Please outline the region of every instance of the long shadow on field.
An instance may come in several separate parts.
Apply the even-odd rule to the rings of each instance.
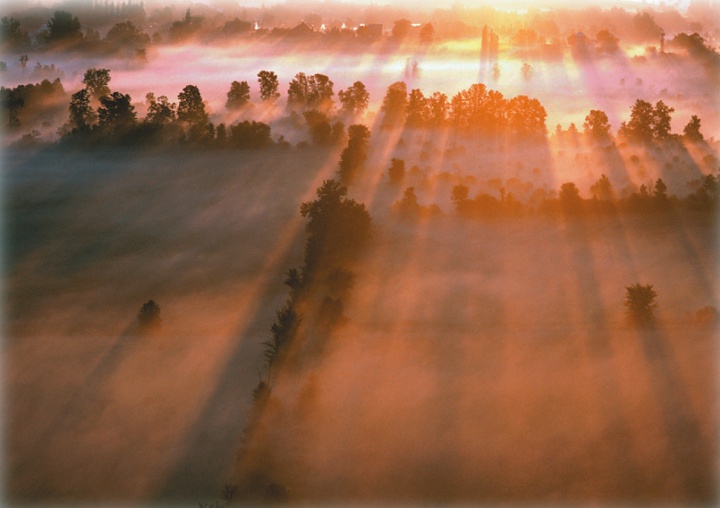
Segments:
[[[35,476],[38,465],[42,464],[46,453],[54,439],[65,434],[63,430],[67,429],[71,430],[79,427],[101,411],[103,386],[119,368],[123,362],[132,352],[136,341],[140,339],[137,333],[137,326],[132,322],[115,341],[82,383],[76,393],[70,395],[55,417],[45,423],[44,429],[37,437],[32,447],[28,450],[23,450],[23,457],[19,462],[9,473],[9,477],[17,479],[22,484],[26,476]],[[42,487],[35,485],[31,492],[12,492],[13,485],[10,481],[10,497],[21,498],[26,501],[42,494]],[[22,422],[11,422],[9,426],[22,425]]]
[[[714,452],[718,443],[708,442],[702,435],[699,422],[690,404],[690,400],[683,384],[677,364],[666,336],[663,331],[657,328],[638,330],[650,374],[651,382],[662,412],[662,421],[669,439],[670,458],[680,480],[685,500],[694,503],[708,503],[717,501],[717,492],[716,477],[717,469]]]
[[[610,322],[599,291],[600,286],[595,273],[597,264],[590,245],[591,240],[585,219],[581,217],[571,223],[571,229],[577,237],[568,239],[569,243],[574,246],[571,259],[573,272],[576,280],[577,298],[581,308],[588,314],[587,342],[586,346],[593,369],[599,372],[601,361],[612,357],[611,338],[609,328]],[[603,497],[607,496],[616,501],[627,501],[633,498],[640,483],[636,466],[629,455],[632,448],[631,430],[623,414],[618,380],[612,368],[602,370],[594,379],[602,381],[594,384],[606,423],[607,435],[612,437],[605,444],[609,457],[609,462],[602,473],[612,476],[613,492],[602,493]],[[625,235],[620,224],[620,234]],[[627,248],[625,253],[629,256]]]

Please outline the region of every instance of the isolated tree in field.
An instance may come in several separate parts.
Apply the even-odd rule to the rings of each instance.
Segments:
[[[357,81],[345,90],[338,91],[338,97],[342,105],[341,110],[342,112],[351,116],[361,115],[367,108],[369,101],[369,95],[364,84],[360,81]]]
[[[48,31],[46,35],[47,41],[51,43],[68,42],[76,42],[82,39],[81,24],[77,17],[66,11],[56,11],[47,24]]]
[[[405,175],[405,162],[403,159],[393,158],[392,157],[390,166],[388,170],[389,179],[390,183],[395,184],[399,184],[403,179]]]
[[[86,89],[82,89],[71,96],[69,108],[69,123],[73,131],[85,132],[89,131],[96,118],[96,114],[90,104],[90,94]]]
[[[606,113],[600,110],[591,110],[585,118],[585,121],[583,127],[585,134],[596,140],[603,140],[608,138],[609,136],[610,127],[609,120]]]
[[[239,81],[233,81],[227,95],[226,108],[229,110],[238,110],[250,102],[250,88],[247,81],[237,82]]]
[[[405,118],[407,103],[407,85],[403,82],[395,82],[388,87],[387,91],[382,103],[381,110],[383,117],[381,123],[381,128],[386,129],[390,129],[396,127],[401,126]]]
[[[628,318],[634,323],[641,326],[646,326],[652,323],[654,319],[654,309],[658,306],[655,302],[657,294],[652,285],[644,285],[637,283],[627,287],[626,288],[625,300],[624,304],[627,309]]]
[[[260,88],[260,97],[263,102],[273,102],[279,98],[280,94],[278,91],[279,84],[277,75],[271,71],[262,70],[258,74],[258,81]]]
[[[704,137],[700,131],[701,121],[699,117],[695,115],[693,115],[688,123],[683,130],[685,138],[690,141],[703,141]]]
[[[82,82],[86,87],[92,98],[98,99],[109,94],[111,89],[107,86],[111,78],[109,69],[88,68],[84,74]]]
[[[161,310],[159,305],[152,299],[143,304],[140,309],[137,316],[139,327],[140,325],[141,330],[149,330],[157,328],[161,325],[162,321],[161,316]]]

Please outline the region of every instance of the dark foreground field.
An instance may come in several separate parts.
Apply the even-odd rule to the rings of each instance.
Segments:
[[[388,210],[399,191],[384,185],[357,187],[373,218],[373,239],[359,270],[345,313],[349,321],[333,333],[319,358],[290,373],[280,373],[260,431],[249,445],[292,501],[411,503],[431,502],[536,503],[710,503],[716,499],[717,351],[715,330],[687,316],[717,302],[717,248],[714,224],[707,216],[679,210],[659,217],[624,215],[576,219],[529,217],[490,221],[459,219],[448,205],[449,188],[437,192],[445,214],[417,222],[398,221]],[[301,262],[304,232],[298,208],[337,167],[338,154],[312,151],[207,153],[81,153],[52,149],[34,153],[6,152],[5,166],[5,493],[11,503],[196,503],[217,498],[224,483],[240,483],[237,456],[262,364],[262,342],[287,294],[284,272]],[[641,332],[625,325],[623,303],[625,285],[652,284],[658,292],[658,327]],[[164,326],[152,337],[138,335],[134,321],[141,304],[151,298],[161,305]]]

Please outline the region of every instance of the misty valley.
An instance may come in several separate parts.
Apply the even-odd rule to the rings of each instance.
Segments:
[[[532,4],[503,9],[480,2],[446,6],[286,2],[271,6],[222,1],[200,3],[77,1],[9,4],[0,8],[4,310],[4,396],[3,501],[10,506],[136,505],[141,506],[346,505],[712,505],[718,502],[717,434],[718,224],[720,33],[715,2],[694,1],[676,7],[610,1],[595,5]]]

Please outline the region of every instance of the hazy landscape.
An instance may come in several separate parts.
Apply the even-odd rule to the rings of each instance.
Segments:
[[[720,151],[718,3],[701,0],[664,6],[634,2],[498,6],[289,2],[284,4],[77,1],[7,4],[0,9],[1,45],[3,257],[3,503],[9,506],[154,505],[217,507],[236,504],[343,505],[714,505],[718,502],[717,376],[718,278],[717,209]]]

